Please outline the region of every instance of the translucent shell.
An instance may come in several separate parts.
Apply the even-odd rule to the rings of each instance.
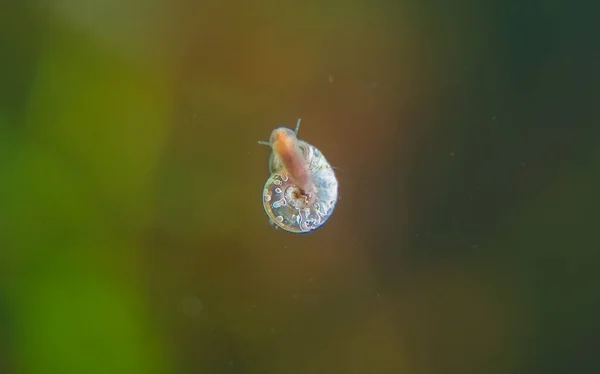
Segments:
[[[332,214],[338,198],[338,182],[332,168],[320,151],[313,146],[296,138],[296,132],[281,128],[273,131],[270,143],[273,149],[269,162],[270,176],[266,182],[263,192],[263,204],[265,211],[273,223],[284,230],[294,233],[306,233],[316,229],[324,224]],[[294,145],[295,153],[287,147],[284,154],[274,143],[273,139],[278,130],[281,137],[294,137],[287,140],[286,146]],[[292,163],[293,168],[289,166],[290,162],[289,158],[298,156],[298,163]],[[303,189],[294,181],[305,181],[306,185]],[[298,170],[300,164],[303,170]],[[288,151],[292,156],[287,155]]]

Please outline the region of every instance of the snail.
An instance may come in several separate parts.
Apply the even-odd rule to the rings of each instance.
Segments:
[[[270,146],[272,150],[269,161],[269,168],[270,176],[265,183],[263,191],[263,205],[266,213],[271,221],[278,227],[293,233],[307,233],[320,227],[329,219],[335,207],[338,196],[338,183],[334,171],[321,152],[315,147],[297,138],[300,122],[298,118],[295,130],[279,127],[272,131],[269,142],[261,141],[257,143]]]

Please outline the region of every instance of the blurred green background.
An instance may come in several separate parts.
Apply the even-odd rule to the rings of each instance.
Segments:
[[[0,3],[0,373],[409,373],[598,373],[600,341],[600,246],[597,238],[600,179],[600,85],[597,11],[562,1],[394,1],[217,2],[182,0],[25,0]],[[270,150],[258,144],[278,125],[292,126],[301,117],[300,137],[319,148],[338,171],[341,199],[329,222],[311,235],[293,235],[270,227],[260,201]]]

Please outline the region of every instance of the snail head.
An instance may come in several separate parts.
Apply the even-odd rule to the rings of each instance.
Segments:
[[[294,131],[283,127],[273,130],[270,139],[270,144],[273,150],[274,155],[278,158],[285,171],[296,185],[305,193],[309,195],[313,192],[314,187],[308,163],[305,154],[302,150],[300,145],[301,141],[298,140]]]

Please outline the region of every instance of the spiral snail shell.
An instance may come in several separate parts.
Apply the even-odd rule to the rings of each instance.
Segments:
[[[259,143],[270,146],[272,150],[269,162],[270,177],[266,181],[263,191],[263,204],[265,211],[272,222],[280,228],[293,233],[306,233],[321,227],[328,219],[334,210],[338,195],[338,182],[332,168],[320,151],[315,147],[297,138],[300,122],[300,118],[297,123],[295,131],[282,127],[277,128],[272,131],[269,142],[260,141]]]

